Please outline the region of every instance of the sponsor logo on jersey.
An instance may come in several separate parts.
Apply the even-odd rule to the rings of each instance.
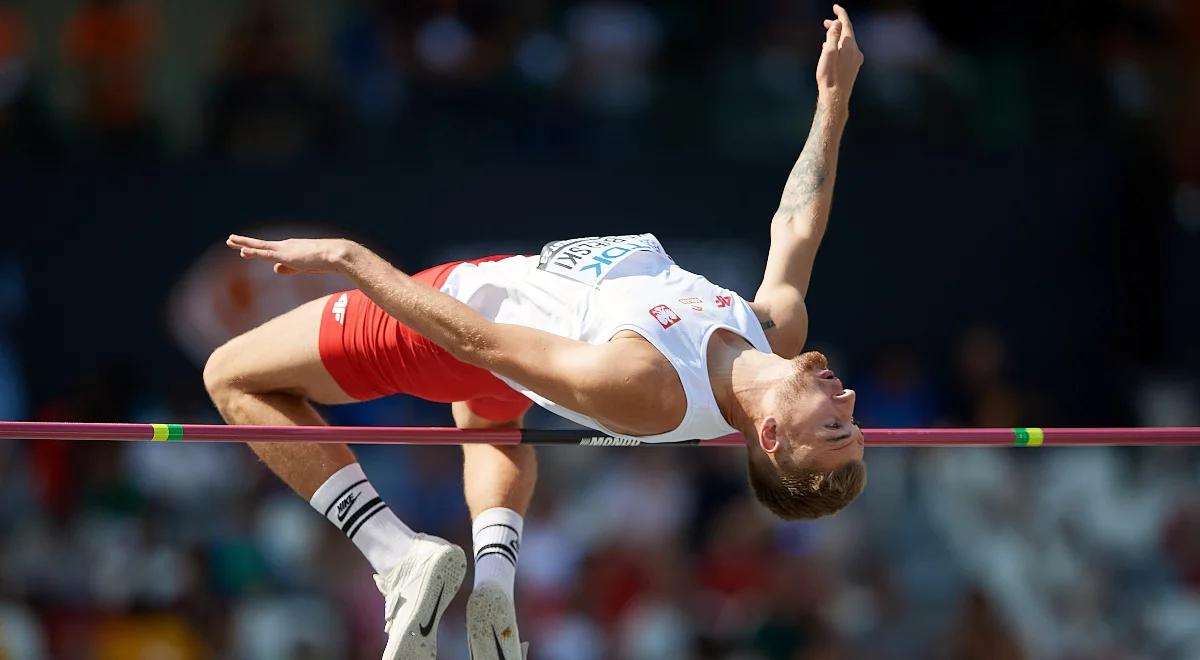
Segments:
[[[636,438],[622,438],[607,436],[589,436],[581,439],[580,444],[582,446],[636,446],[640,445],[640,440]]]
[[[716,298],[716,304],[718,308],[726,308],[732,305],[732,295],[718,295]]]
[[[620,262],[632,253],[641,252],[652,252],[667,255],[655,237],[649,234],[581,238],[557,241],[546,244],[540,251],[538,269],[560,274],[584,283],[594,284],[598,282]]]
[[[703,300],[697,297],[687,297],[678,299],[680,303],[689,306],[696,311],[703,311]]]
[[[340,325],[344,325],[344,321],[348,304],[348,296],[346,293],[342,293],[340,297],[334,302],[331,312],[335,319]]]
[[[649,312],[662,326],[665,330],[673,325],[681,320],[681,317],[669,307],[663,303],[650,309]]]

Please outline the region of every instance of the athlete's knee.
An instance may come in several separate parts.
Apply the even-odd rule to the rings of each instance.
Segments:
[[[239,361],[235,338],[213,351],[206,363],[203,372],[203,380],[210,397],[218,408],[222,408],[228,401],[240,391],[239,384],[240,371],[238,367]]]

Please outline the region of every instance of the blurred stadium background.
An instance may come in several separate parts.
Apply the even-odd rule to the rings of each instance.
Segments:
[[[339,285],[336,281],[280,279],[219,250],[230,230],[351,235],[412,271],[451,258],[539,248],[547,239],[653,230],[682,264],[749,295],[758,281],[777,195],[808,130],[825,0],[575,1],[0,0],[0,419],[215,422],[198,371],[211,347],[280,310]],[[812,340],[859,391],[864,426],[1200,425],[1200,4],[1189,0],[847,1],[867,60],[854,97],[833,218],[811,289]],[[827,660],[843,658],[1062,659],[1200,658],[1200,453],[1189,449],[871,450],[868,492],[843,514],[810,524],[777,524],[747,497],[739,451],[547,449],[518,579],[522,629],[537,660]],[[372,658],[383,648],[381,601],[356,550],[237,446],[0,443],[0,659]],[[365,447],[361,462],[399,515],[415,527],[470,545],[456,450]],[[444,407],[399,399],[328,411],[335,424],[449,425]],[[442,626],[442,657],[466,657],[460,597]]]

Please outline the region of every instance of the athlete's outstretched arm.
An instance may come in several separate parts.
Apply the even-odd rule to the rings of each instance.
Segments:
[[[620,359],[613,343],[594,345],[528,327],[493,322],[454,298],[415,280],[363,246],[344,239],[290,239],[282,241],[268,241],[234,235],[227,240],[227,245],[240,251],[241,256],[273,262],[277,273],[341,272],[384,311],[466,363],[478,366],[516,381],[556,403],[597,419],[660,419],[654,397],[646,395],[653,387],[630,387],[645,375],[637,359]],[[651,430],[639,434],[662,432]]]
[[[809,285],[814,260],[825,231],[830,211],[840,142],[848,114],[848,103],[863,57],[856,44],[853,27],[845,10],[834,4],[836,19],[825,20],[826,35],[816,72],[818,99],[811,130],[805,145],[788,178],[780,202],[771,224],[771,241],[764,278],[754,300],[769,309],[769,322],[783,332],[782,342],[802,344],[807,330],[807,319],[803,301]]]

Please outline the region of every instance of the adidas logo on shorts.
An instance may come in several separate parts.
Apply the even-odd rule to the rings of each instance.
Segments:
[[[331,312],[337,322],[341,325],[343,325],[348,304],[348,297],[347,293],[342,293],[340,297],[334,302]]]

